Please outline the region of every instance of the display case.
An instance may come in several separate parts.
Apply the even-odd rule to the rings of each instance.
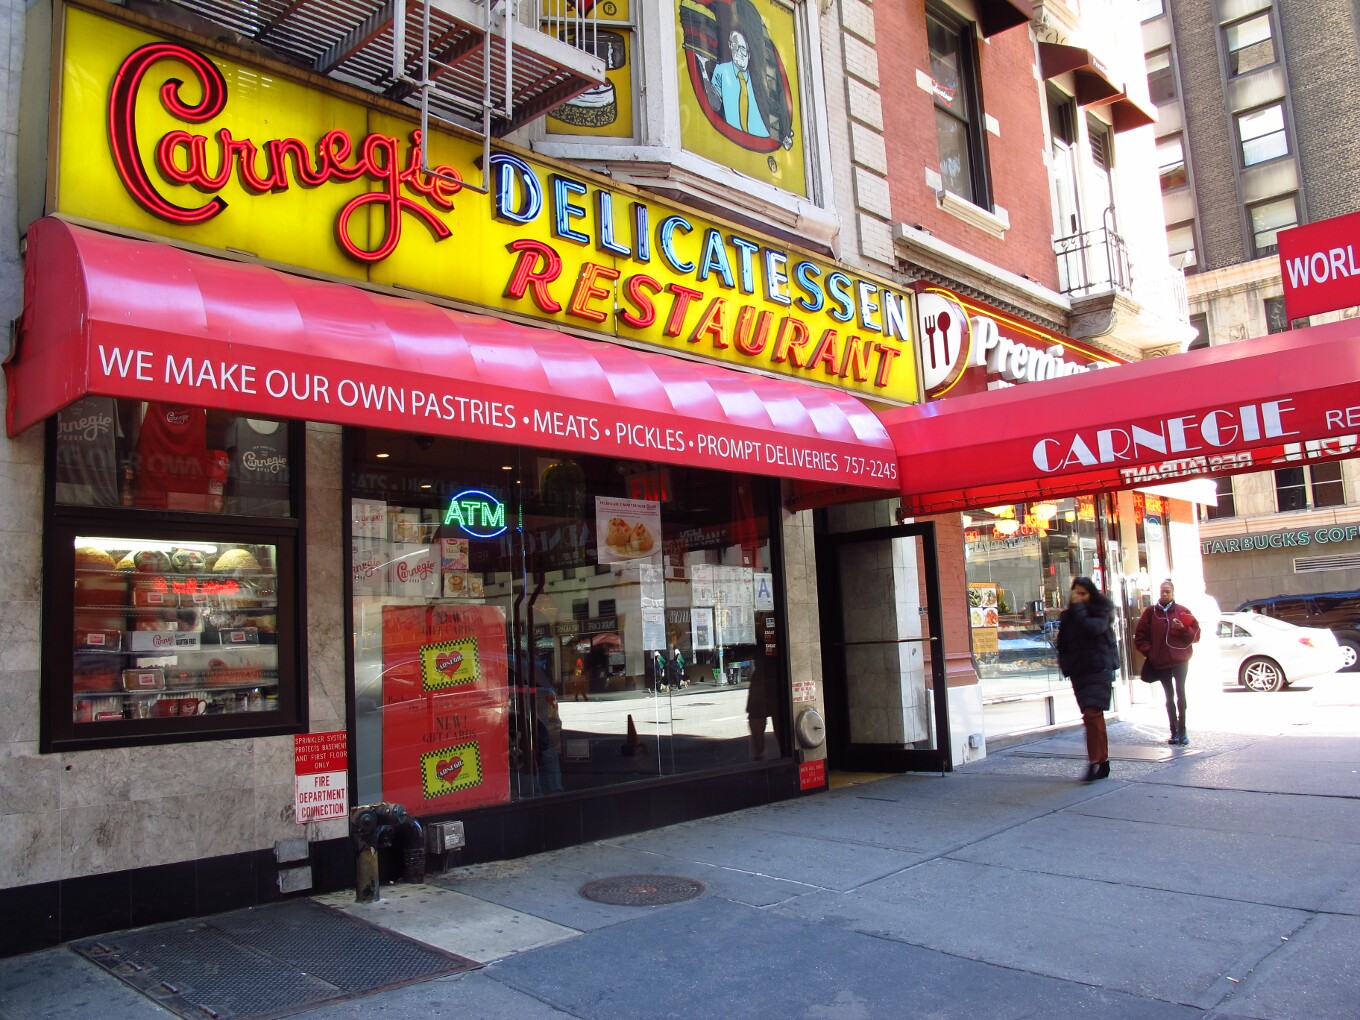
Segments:
[[[300,643],[305,607],[298,582],[301,571],[296,536],[290,527],[233,527],[226,519],[205,523],[142,519],[114,510],[106,521],[51,522],[45,542],[50,582],[44,590],[43,695],[39,746],[45,751],[203,740],[297,732],[305,727]]]
[[[280,679],[277,547],[272,544],[219,543],[158,541],[81,535],[75,538],[74,620],[71,713],[72,723],[106,723],[124,720],[278,712]]]

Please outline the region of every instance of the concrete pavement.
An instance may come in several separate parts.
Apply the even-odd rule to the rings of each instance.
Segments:
[[[1112,778],[1089,785],[1076,781],[1083,770],[1081,733],[1063,733],[1007,749],[948,775],[909,775],[848,782],[829,793],[519,860],[460,868],[415,887],[385,886],[380,904],[354,904],[350,894],[318,898],[377,924],[484,964],[480,969],[311,1009],[300,1015],[334,1020],[372,1016],[523,1018],[803,1017],[824,1020],[917,1017],[1246,1017],[1280,1019],[1360,1018],[1360,679],[1352,673],[1268,696],[1231,692],[1192,704],[1191,748],[1167,748],[1160,705],[1137,706],[1111,727]],[[65,947],[0,962],[0,1018],[142,1018],[170,1014]],[[613,906],[582,898],[579,887],[597,878],[644,874],[688,877],[704,885],[700,897],[660,907]]]

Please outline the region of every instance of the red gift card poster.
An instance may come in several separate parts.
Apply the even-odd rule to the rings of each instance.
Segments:
[[[508,757],[508,698],[504,611],[494,606],[386,606],[383,611],[383,793],[385,800],[402,804],[411,814],[419,816],[508,801],[510,797]]]

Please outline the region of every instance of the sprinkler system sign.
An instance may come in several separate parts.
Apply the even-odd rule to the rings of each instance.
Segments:
[[[346,818],[348,814],[348,769],[347,736],[344,730],[324,733],[300,734],[294,736],[295,758],[295,817],[298,823]]]

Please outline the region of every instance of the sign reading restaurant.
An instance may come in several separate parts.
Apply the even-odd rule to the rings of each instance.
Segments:
[[[288,72],[262,69],[150,33],[135,16],[117,22],[76,7],[66,8],[56,211],[69,218],[307,269],[333,278],[440,296],[578,330],[586,330],[900,402],[919,401],[908,292],[752,232],[700,217],[561,165],[501,146],[482,174],[482,144],[451,132],[424,135],[408,119],[310,86]]]

